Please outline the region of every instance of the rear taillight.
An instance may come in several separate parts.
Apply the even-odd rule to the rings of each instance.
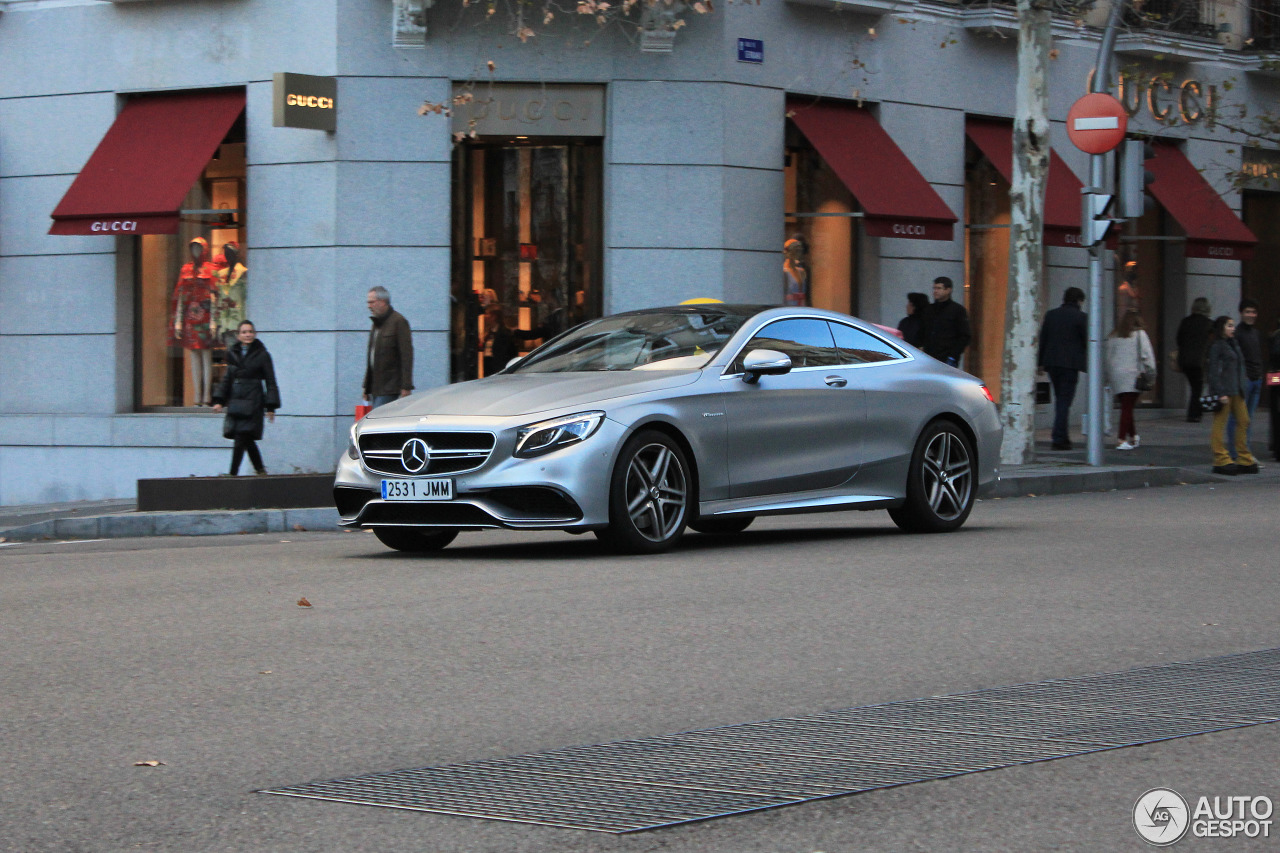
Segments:
[[[984,384],[980,386],[982,394],[986,397],[986,399],[994,404],[994,398],[991,392],[987,386]]]

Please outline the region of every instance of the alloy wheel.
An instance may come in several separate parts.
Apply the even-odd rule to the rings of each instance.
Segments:
[[[686,472],[680,459],[667,444],[654,442],[643,446],[635,452],[628,465],[625,490],[627,513],[637,533],[649,542],[662,543],[673,537],[683,525],[688,503],[688,485]]]

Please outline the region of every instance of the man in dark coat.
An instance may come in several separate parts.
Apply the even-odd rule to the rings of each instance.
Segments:
[[[1069,412],[1076,392],[1079,373],[1086,370],[1087,328],[1087,316],[1081,309],[1085,296],[1082,290],[1076,287],[1066,289],[1062,305],[1046,313],[1039,337],[1038,365],[1048,373],[1053,389],[1055,408],[1052,436],[1052,450],[1068,450],[1072,448],[1068,428]]]
[[[953,284],[949,277],[941,276],[933,281],[934,301],[925,313],[923,334],[924,352],[952,366],[958,366],[960,357],[971,341],[969,318],[965,308],[952,300]]]
[[[367,300],[372,322],[366,356],[366,371],[363,384],[363,399],[375,408],[411,394],[413,387],[413,353],[412,332],[406,319],[391,307],[389,291],[382,287],[375,287],[368,292]]]
[[[1203,389],[1204,367],[1209,339],[1213,324],[1209,299],[1199,296],[1193,301],[1190,314],[1181,321],[1176,334],[1178,366],[1188,382],[1190,395],[1186,415],[1187,422],[1199,422],[1203,416],[1200,401]]]

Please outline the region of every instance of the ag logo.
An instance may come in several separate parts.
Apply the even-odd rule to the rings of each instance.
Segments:
[[[1175,791],[1165,788],[1154,788],[1143,794],[1136,802],[1133,811],[1133,824],[1139,835],[1146,841],[1156,846],[1169,846],[1180,840],[1186,833],[1189,823],[1189,811],[1186,801]]]
[[[422,472],[430,462],[430,449],[426,442],[419,438],[412,438],[404,443],[401,452],[401,462],[407,472],[416,474]]]

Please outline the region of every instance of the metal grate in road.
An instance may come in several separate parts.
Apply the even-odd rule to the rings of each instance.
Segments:
[[[872,706],[456,765],[405,770],[271,789],[264,793],[614,833],[626,833],[888,787],[1280,720],[1280,648],[1209,659]]]

